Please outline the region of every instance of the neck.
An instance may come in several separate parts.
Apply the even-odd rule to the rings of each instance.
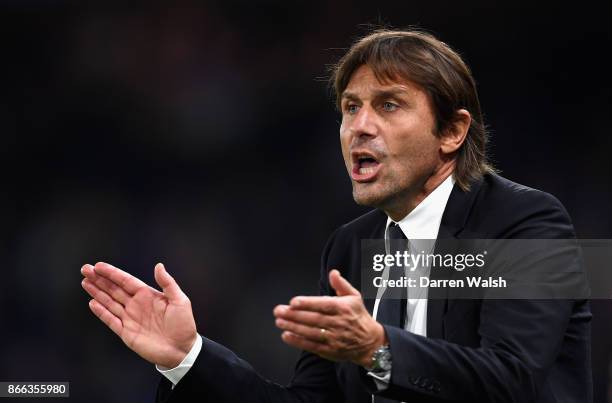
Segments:
[[[455,166],[454,160],[444,164],[435,171],[432,175],[428,177],[417,192],[396,198],[396,201],[381,209],[394,221],[397,222],[404,218],[412,211],[445,180],[453,173]]]

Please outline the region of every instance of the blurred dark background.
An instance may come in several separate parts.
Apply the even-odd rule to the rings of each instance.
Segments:
[[[327,64],[333,63],[370,22],[398,27],[419,24],[459,50],[473,69],[492,136],[494,161],[507,178],[553,193],[566,205],[581,238],[612,238],[610,169],[612,64],[608,55],[612,45],[612,30],[604,3],[481,2],[328,2],[236,2],[108,3],[50,1],[2,1],[0,8],[0,162],[1,182],[0,381],[70,380],[72,402],[144,402],[153,400],[159,376],[152,365],[141,360],[89,312],[79,270],[84,262],[109,261],[152,283],[153,264],[162,260],[192,300],[201,333],[232,348],[268,378],[283,383],[289,381],[297,352],[283,344],[273,323],[271,308],[295,295],[317,293],[319,253],[332,229],[366,211],[354,204],[340,155],[338,137],[339,120],[325,82]],[[593,358],[596,403],[610,402],[611,303],[594,301]]]

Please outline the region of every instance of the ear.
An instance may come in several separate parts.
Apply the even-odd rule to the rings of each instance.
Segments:
[[[446,130],[445,130],[440,139],[440,149],[443,154],[447,155],[452,153],[459,149],[465,140],[471,123],[471,115],[466,109],[460,109],[456,111],[454,120]]]

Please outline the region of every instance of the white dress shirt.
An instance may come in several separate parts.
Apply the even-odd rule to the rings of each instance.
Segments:
[[[432,240],[437,238],[443,213],[455,182],[453,175],[450,175],[414,209],[405,217],[397,223],[404,234],[409,239],[427,239]],[[404,328],[413,333],[426,336],[427,318],[427,296],[419,295],[419,298],[407,298],[407,316]],[[202,348],[202,341],[199,337],[189,353],[177,367],[170,369],[156,366],[157,370],[172,382],[173,387],[180,381],[193,365]],[[390,379],[390,373],[382,378],[374,376],[380,389],[386,387]],[[373,312],[373,318],[377,315],[380,298],[376,298]],[[387,228],[392,221],[389,217],[387,223]],[[385,231],[385,240],[387,240],[387,231]]]

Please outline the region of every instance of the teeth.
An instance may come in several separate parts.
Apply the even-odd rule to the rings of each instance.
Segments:
[[[373,167],[363,168],[365,167],[360,167],[358,172],[360,173],[358,174],[370,174],[375,172],[375,168]]]

